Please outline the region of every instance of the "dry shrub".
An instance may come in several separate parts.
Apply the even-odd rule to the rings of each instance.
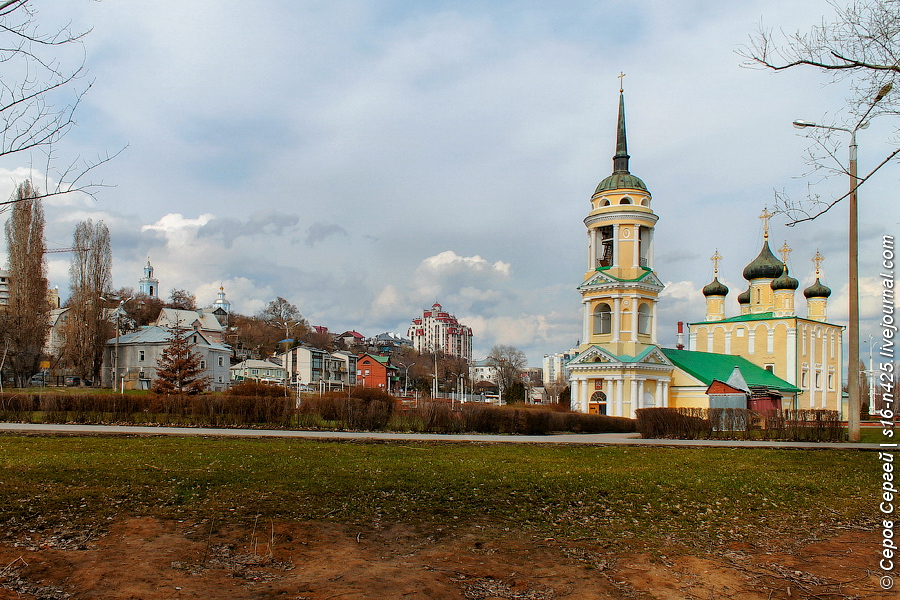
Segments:
[[[308,422],[326,421],[330,426],[361,430],[381,430],[386,429],[394,413],[397,402],[393,396],[379,389],[358,387],[345,392],[330,392],[317,397],[304,398],[300,405],[299,411],[301,421]]]
[[[636,410],[638,432],[645,438],[704,439],[712,438],[727,439],[765,439],[795,441],[842,441],[844,433],[837,411],[821,410],[781,410],[758,412],[747,409],[663,408],[651,408]]]
[[[293,392],[281,385],[254,381],[244,381],[230,386],[227,392],[228,396],[257,397],[281,397],[292,396]]]

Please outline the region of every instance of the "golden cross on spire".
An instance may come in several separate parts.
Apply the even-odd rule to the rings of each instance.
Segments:
[[[765,206],[763,211],[759,218],[763,220],[764,232],[764,239],[768,241],[769,233],[769,219],[774,216],[774,213],[770,213]]]
[[[792,250],[787,244],[786,240],[783,245],[779,250],[782,256],[782,262],[786,265],[789,255]]]
[[[717,277],[718,274],[718,270],[719,262],[723,257],[719,254],[717,248],[714,254],[711,258],[709,259],[713,261],[714,267],[714,272]]]
[[[820,253],[817,248],[816,254],[812,260],[816,265],[816,272],[817,278],[820,273],[820,266],[822,261],[824,261],[824,257]]]
[[[623,79],[626,74],[624,72],[620,72],[620,74],[618,77],[620,80],[620,93],[623,93],[624,89],[623,88]]]

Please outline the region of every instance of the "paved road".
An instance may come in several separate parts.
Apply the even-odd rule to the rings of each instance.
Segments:
[[[151,435],[296,438],[326,440],[438,441],[447,442],[520,443],[609,445],[635,445],[705,447],[750,447],[863,450],[883,450],[879,444],[863,443],[814,443],[767,441],[691,440],[641,439],[637,434],[559,434],[539,436],[472,434],[430,434],[374,432],[313,431],[215,428],[159,427],[110,425],[41,424],[0,423],[0,432],[21,433],[39,433],[95,435]]]

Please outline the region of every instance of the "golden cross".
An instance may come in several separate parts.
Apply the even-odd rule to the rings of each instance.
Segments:
[[[786,265],[787,260],[789,255],[792,250],[785,241],[783,245],[779,250],[782,255],[782,262]]]
[[[763,211],[759,218],[763,220],[764,230],[764,239],[768,241],[769,227],[769,219],[774,216],[774,213],[770,213],[765,206]]]
[[[620,93],[623,93],[623,79],[625,75],[624,72],[620,72],[620,74],[618,77],[620,80]]]
[[[718,274],[718,270],[719,262],[723,257],[719,254],[717,248],[714,254],[714,255],[709,259],[713,261],[714,265],[714,270],[716,277]]]
[[[818,276],[820,272],[820,267],[821,263],[824,259],[824,258],[820,253],[818,249],[817,248],[816,254],[812,260],[816,265],[816,275]]]

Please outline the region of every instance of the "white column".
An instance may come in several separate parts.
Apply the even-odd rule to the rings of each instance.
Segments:
[[[658,303],[655,299],[651,304],[651,341],[654,345],[657,343],[657,311]]]
[[[629,415],[631,419],[635,418],[635,411],[637,407],[637,383],[636,378],[632,376],[627,379],[629,379],[630,393],[630,406]]]
[[[638,379],[638,408],[644,408],[644,379]]]
[[[688,338],[689,342],[688,345],[688,349],[692,351],[696,351],[697,347],[697,335],[696,331],[690,332],[689,330]]]
[[[581,385],[581,412],[585,413],[589,413],[589,386],[587,380],[582,380]]]
[[[637,296],[632,297],[631,326],[631,338],[633,341],[637,341],[638,325],[638,311],[639,297]]]
[[[588,266],[587,270],[589,271],[593,270],[596,266],[594,258],[595,255],[594,244],[595,237],[591,235],[593,230],[589,229],[587,232],[588,240],[587,256],[588,260]]]
[[[578,410],[579,395],[580,391],[580,381],[573,376],[570,380],[570,410]]]
[[[731,354],[731,332],[732,331],[728,330],[725,333],[725,349],[724,354]]]
[[[597,265],[597,261],[598,253],[599,249],[597,243],[597,228],[590,228],[590,261],[588,270],[590,271],[596,269]]]
[[[613,299],[613,310],[611,327],[612,333],[612,342],[619,342],[619,333],[621,321],[621,298],[617,297]]]
[[[661,407],[669,407],[669,381],[660,381],[661,389],[661,396],[660,403]]]
[[[616,397],[615,401],[616,405],[616,416],[624,416],[623,409],[623,396],[624,390],[623,379],[620,377],[615,380],[615,387]]]
[[[647,254],[648,264],[647,266],[652,269],[654,268],[654,228],[650,227],[648,231],[649,236]]]
[[[619,232],[619,224],[613,224],[613,233],[612,231],[613,239],[613,267],[618,267],[620,264]]]
[[[590,303],[588,299],[582,299],[583,315],[583,328],[582,343],[586,343],[590,340],[591,330],[591,324],[590,320],[591,318]]]

